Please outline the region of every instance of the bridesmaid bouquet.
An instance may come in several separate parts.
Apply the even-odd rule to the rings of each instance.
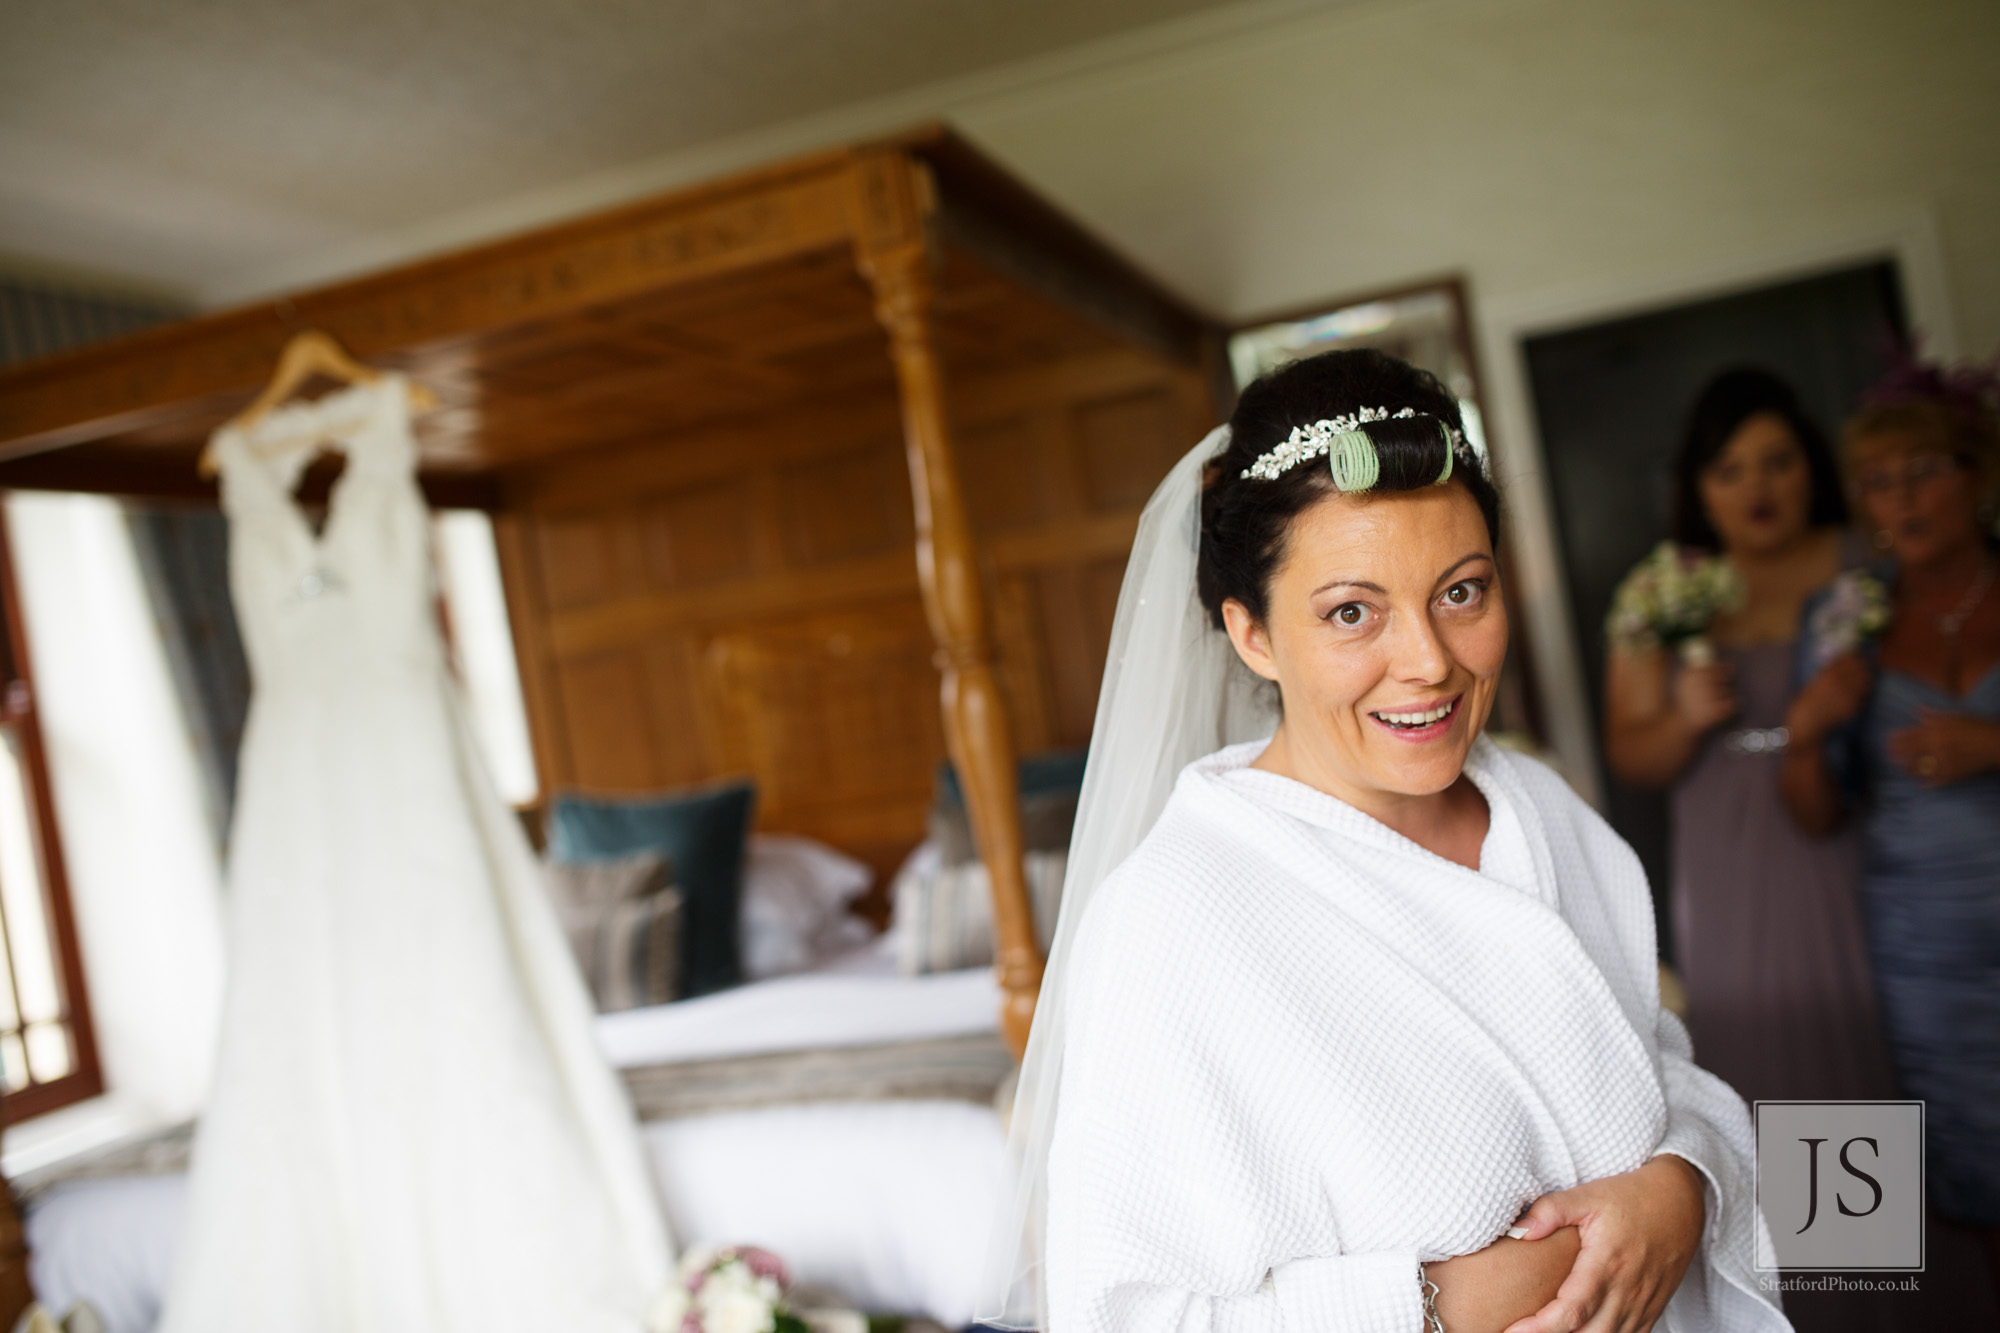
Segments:
[[[1714,651],[1705,635],[1715,617],[1741,607],[1745,593],[1737,572],[1724,557],[1687,552],[1671,540],[1662,542],[1630,572],[1617,588],[1606,624],[1607,635],[1615,646],[1641,652],[1674,646],[1688,665],[1706,665],[1714,660]]]
[[[1866,640],[1880,635],[1891,622],[1891,603],[1886,585],[1865,571],[1854,568],[1837,575],[1809,612],[1806,627],[1809,671],[1815,674],[1840,656],[1857,650]]]
[[[649,1333],[810,1333],[808,1324],[789,1310],[784,1299],[791,1282],[782,1261],[768,1251],[747,1246],[692,1248],[680,1261],[673,1282],[655,1302],[648,1319]]]

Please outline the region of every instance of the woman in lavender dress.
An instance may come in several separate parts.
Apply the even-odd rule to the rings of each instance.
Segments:
[[[1677,962],[1686,986],[1696,1058],[1750,1100],[1866,1098],[1893,1095],[1893,1082],[1881,1033],[1858,899],[1859,849],[1851,833],[1814,839],[1789,820],[1779,790],[1786,713],[1796,688],[1795,646],[1807,597],[1866,553],[1845,529],[1841,482],[1829,450],[1785,384],[1758,370],[1736,370],[1716,378],[1697,401],[1678,463],[1675,538],[1684,551],[1720,554],[1731,563],[1744,589],[1742,604],[1710,625],[1714,661],[1678,661],[1657,645],[1614,641],[1608,664],[1606,750],[1612,770],[1628,783],[1672,790],[1672,886]]]

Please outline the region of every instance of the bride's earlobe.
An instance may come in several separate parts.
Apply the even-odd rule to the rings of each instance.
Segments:
[[[1270,652],[1266,630],[1240,601],[1232,598],[1223,602],[1222,611],[1227,633],[1238,656],[1248,668],[1264,679],[1277,681],[1277,673]]]

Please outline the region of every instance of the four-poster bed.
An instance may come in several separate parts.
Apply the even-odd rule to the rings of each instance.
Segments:
[[[990,882],[1007,1041],[1024,1045],[1042,966],[1023,878],[1015,757],[1087,741],[1120,572],[1141,504],[1177,453],[1214,420],[1221,367],[1218,331],[945,131],[933,129],[815,156],[334,286],[200,318],[0,373],[0,486],[192,497],[213,494],[194,466],[205,437],[263,386],[290,337],[322,329],[363,362],[403,370],[441,400],[420,425],[424,486],[434,502],[493,512],[532,734],[544,787],[625,793],[748,774],[759,784],[761,827],[814,835],[886,871],[921,838],[937,760],[953,757]]]

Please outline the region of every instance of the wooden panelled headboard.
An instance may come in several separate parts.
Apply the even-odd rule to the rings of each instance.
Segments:
[[[919,596],[908,478],[896,404],[885,386],[731,428],[554,460],[512,480],[498,530],[538,752],[550,786],[631,793],[747,773],[759,783],[759,827],[820,837],[888,873],[922,836],[935,768],[945,754],[935,647]],[[983,374],[974,357],[953,368],[954,427],[969,507],[987,567],[1000,676],[1020,751],[1030,753],[1087,744],[1116,595],[1140,506],[1180,452],[1207,427],[1213,407],[1202,375],[1141,351],[1094,347],[1032,369]]]

